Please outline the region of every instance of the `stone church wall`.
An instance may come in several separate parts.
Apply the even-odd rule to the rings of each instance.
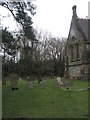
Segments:
[[[85,64],[81,64],[83,65],[70,66],[69,67],[68,71],[69,69],[69,77],[72,79],[82,79],[83,80],[88,79],[88,73],[89,75],[88,67],[88,63],[87,65]]]

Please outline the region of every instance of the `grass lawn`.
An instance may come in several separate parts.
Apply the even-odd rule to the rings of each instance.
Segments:
[[[87,118],[88,116],[88,90],[80,91],[72,91],[71,93],[67,91],[65,91],[59,88],[54,88],[53,84],[53,80],[46,80],[44,81],[45,85],[45,89],[41,89],[36,80],[34,84],[34,88],[30,89],[27,88],[27,84],[25,81],[21,82],[18,82],[18,86],[19,90],[17,91],[12,91],[10,85],[10,84],[8,81],[6,86],[3,86],[2,101],[3,99],[2,106],[2,112],[3,118],[15,118],[19,117],[28,118]],[[81,81],[75,80],[74,82],[73,80],[73,85],[72,89],[82,88],[86,88],[88,86],[88,82],[86,81]]]

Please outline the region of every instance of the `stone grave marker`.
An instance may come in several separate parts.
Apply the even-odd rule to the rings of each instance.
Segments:
[[[65,85],[64,86],[68,88],[66,89],[68,89],[73,86],[73,83],[71,82],[67,82],[63,84]]]
[[[10,77],[10,82],[12,91],[13,90],[18,90],[17,83],[18,78],[16,74],[11,74]]]
[[[22,80],[21,76],[19,79],[20,83]]]
[[[57,77],[57,80],[60,86],[64,85],[63,84],[61,78],[62,77]]]
[[[10,80],[12,90],[18,90],[17,85],[17,80],[13,79],[14,80]]]
[[[27,79],[28,83],[27,81],[28,88],[33,88],[33,82],[31,78],[29,77],[31,76],[27,76]]]
[[[33,83],[34,82],[30,81],[28,83],[28,88],[33,88]]]
[[[45,85],[43,81],[42,81],[38,84],[40,84],[40,88],[45,88]]]

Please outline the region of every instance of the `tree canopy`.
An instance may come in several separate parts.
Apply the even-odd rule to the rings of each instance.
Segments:
[[[17,51],[19,47],[17,44],[17,41],[13,36],[7,29],[7,28],[3,29],[2,30],[2,46],[1,44],[2,49],[4,52],[4,59],[6,57],[5,54],[12,56],[15,56]]]
[[[11,2],[3,1],[5,2],[0,2],[0,5],[6,8],[10,11],[14,18],[19,24],[20,22],[20,26],[21,25],[24,36],[28,38],[28,39],[35,40],[35,38],[34,31],[32,26],[33,22],[32,21],[32,17],[36,12],[35,11],[36,7],[33,3],[32,5],[32,1],[28,2]]]
[[[32,5],[32,0],[30,0],[30,2],[10,2],[4,1],[6,2],[0,2],[0,5],[8,9],[11,13],[16,21],[21,25],[22,29],[18,35],[16,35],[16,39],[6,28],[4,29],[2,29],[2,48],[4,51],[4,53],[6,53],[9,55],[15,56],[16,52],[19,51],[19,53],[20,57],[18,61],[14,62],[16,61],[12,59],[6,60],[4,58],[3,67],[3,76],[8,76],[9,74],[14,72],[15,73],[22,77],[26,77],[28,75],[32,75],[36,76],[39,75],[39,74],[48,76],[53,75],[58,75],[63,76],[64,74],[64,60],[65,44],[65,39],[57,38],[51,36],[46,34],[44,36],[42,33],[38,33],[37,30],[35,31],[32,26],[33,22],[32,21],[32,17],[35,13],[36,6],[33,3]],[[43,39],[42,40],[42,41],[39,40]]]

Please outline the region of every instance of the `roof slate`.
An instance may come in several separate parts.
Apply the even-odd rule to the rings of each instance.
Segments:
[[[90,37],[89,38],[90,33],[90,26],[89,28],[90,25],[88,21],[88,19],[78,19],[78,22],[82,30],[82,31],[84,34],[88,42],[89,41],[90,41],[90,38],[89,40]]]

